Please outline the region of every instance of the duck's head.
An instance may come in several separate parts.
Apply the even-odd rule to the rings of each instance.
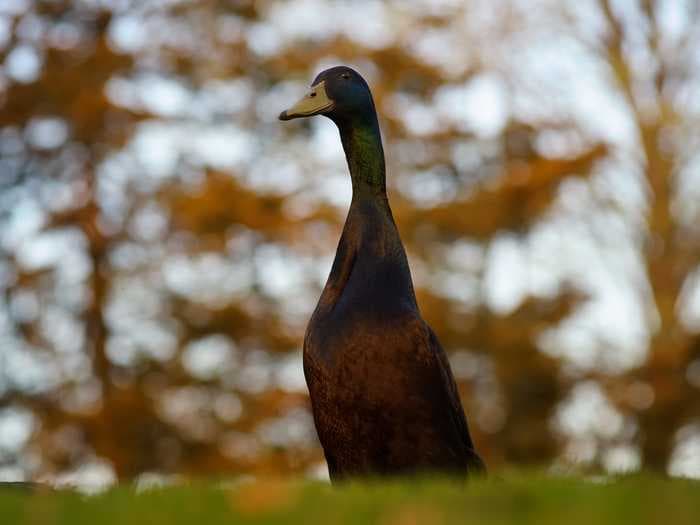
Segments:
[[[279,115],[279,120],[288,120],[321,114],[328,117],[337,122],[344,120],[357,118],[365,115],[369,116],[374,115],[375,110],[369,86],[359,73],[346,66],[337,66],[321,72],[312,83],[310,90],[303,98],[290,108]]]

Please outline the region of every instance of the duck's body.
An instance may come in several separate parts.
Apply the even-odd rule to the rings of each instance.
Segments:
[[[324,450],[332,480],[353,475],[397,474],[438,471],[460,474],[483,470],[483,464],[475,452],[457,390],[446,356],[430,327],[423,321],[417,305],[406,255],[386,197],[384,160],[378,123],[369,91],[361,77],[348,68],[334,68],[319,75],[313,85],[323,87],[333,104],[332,110],[326,113],[339,127],[353,182],[353,198],[329,278],[307,328],[304,344],[304,369],[318,435]],[[342,97],[346,75],[357,75],[369,98],[369,110],[356,112]]]
[[[316,427],[325,452],[331,477],[335,479],[348,475],[394,474],[427,471],[467,472],[475,455],[453,379],[443,351],[433,333],[421,317],[417,307],[406,257],[387,202],[382,205],[362,200],[354,200],[341,238],[332,272],[307,329],[304,347],[304,370],[311,397]]]

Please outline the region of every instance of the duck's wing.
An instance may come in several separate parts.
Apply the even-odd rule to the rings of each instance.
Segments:
[[[469,430],[468,425],[454,377],[451,370],[447,355],[433,331],[427,323],[423,322],[426,348],[432,359],[432,365],[436,367],[439,373],[442,392],[437,396],[447,407],[450,418],[466,448],[467,464],[470,472],[485,473],[486,469],[483,462],[476,452]]]

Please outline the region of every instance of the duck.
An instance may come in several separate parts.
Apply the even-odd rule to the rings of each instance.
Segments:
[[[447,356],[434,332],[422,317],[417,302],[407,257],[392,213],[387,194],[385,161],[377,113],[369,85],[358,72],[348,66],[337,66],[320,72],[302,99],[278,116],[283,121],[320,115],[330,119],[338,129],[352,184],[352,199],[328,278],[306,329],[303,347],[303,369],[309,392],[314,421],[332,482],[361,477],[446,474],[462,477],[485,473],[485,465],[475,449],[452,371]]]

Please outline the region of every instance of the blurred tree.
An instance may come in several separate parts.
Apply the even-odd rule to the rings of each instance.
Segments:
[[[694,152],[699,130],[697,116],[683,106],[689,92],[697,90],[697,61],[694,55],[698,37],[698,4],[690,2],[686,12],[674,13],[668,2],[641,1],[638,6],[640,21],[636,23],[609,0],[601,0],[600,7],[607,25],[606,35],[596,50],[610,66],[617,87],[631,114],[641,153],[635,161],[643,175],[647,192],[646,229],[639,248],[645,267],[650,297],[648,321],[652,328],[647,360],[630,374],[628,381],[644,382],[653,389],[654,400],[648,407],[635,406],[635,398],[617,399],[624,410],[636,412],[644,462],[648,467],[663,470],[668,465],[675,435],[672,431],[700,417],[699,392],[684,373],[699,358],[700,338],[683,321],[683,302],[697,287],[696,275],[700,258],[700,232],[697,209],[685,210],[680,196],[692,182],[687,170],[693,170]],[[686,27],[671,27],[673,15],[687,19],[677,21]],[[649,65],[648,69],[636,64],[643,54]]]
[[[319,120],[280,127],[275,116],[323,66],[339,62],[356,64],[371,81],[385,136],[392,204],[415,274],[421,308],[451,355],[477,442],[489,464],[582,461],[611,470],[634,467],[637,453],[650,468],[673,468],[676,449],[699,418],[700,350],[698,311],[700,242],[696,182],[699,107],[693,98],[699,81],[697,12],[670,2],[611,3],[601,0],[572,4],[544,1],[525,7],[516,2],[279,2],[39,1],[0,5],[0,429],[4,420],[22,421],[32,432],[14,448],[0,448],[0,472],[79,477],[87,465],[126,479],[144,473],[315,472],[320,459],[301,374],[300,349],[304,328],[329,268],[347,206],[349,185],[335,128]],[[625,298],[611,307],[607,301],[614,292]],[[631,330],[633,343],[616,336]]]

